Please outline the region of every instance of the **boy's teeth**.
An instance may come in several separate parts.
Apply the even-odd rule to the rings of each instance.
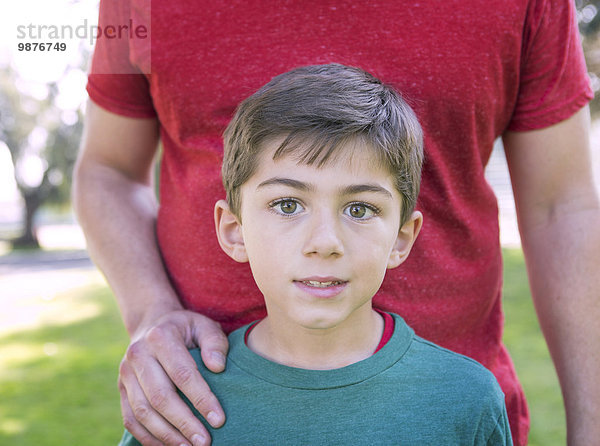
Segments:
[[[335,281],[331,281],[323,282],[308,280],[310,281],[305,281],[303,282],[311,286],[320,287],[325,287],[330,286],[335,284],[339,284],[341,282]]]

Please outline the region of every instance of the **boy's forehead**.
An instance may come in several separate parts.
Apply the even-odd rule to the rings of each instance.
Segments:
[[[285,140],[287,135],[280,135],[269,139],[263,142],[258,158],[257,168],[266,163],[284,166],[292,163],[296,165],[318,170],[330,167],[341,168],[352,171],[360,170],[366,168],[386,168],[382,158],[374,147],[363,138],[359,137],[349,138],[334,149],[324,162],[320,162],[322,154],[318,153],[313,162],[306,161],[306,154],[307,148],[313,145],[314,141],[308,140],[293,143],[293,148],[287,150],[275,157],[277,151]],[[323,152],[329,148],[321,148]]]

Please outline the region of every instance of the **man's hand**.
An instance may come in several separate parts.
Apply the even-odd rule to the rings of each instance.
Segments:
[[[200,347],[204,363],[212,372],[220,372],[224,370],[228,345],[226,337],[217,323],[199,314],[184,309],[165,314],[150,329],[143,329],[132,341],[120,366],[119,381],[122,413],[125,427],[144,445],[174,445],[191,444],[195,446],[210,444],[210,435],[176,392],[176,388],[186,395],[205,419],[215,428],[224,424],[225,416],[219,403],[198,371],[194,361],[188,352],[188,348]]]

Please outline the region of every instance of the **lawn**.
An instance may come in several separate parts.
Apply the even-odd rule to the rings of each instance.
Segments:
[[[127,342],[127,337],[122,325],[110,291],[105,287],[96,285],[75,290],[55,296],[50,305],[59,306],[72,315],[69,322],[50,323],[34,330],[20,331],[0,337],[0,444],[29,446],[62,445],[111,445],[117,443],[122,429],[116,380],[118,364]]]
[[[58,317],[30,329],[0,332],[0,444],[28,446],[78,445],[95,446],[116,444],[122,432],[118,395],[116,387],[117,367],[128,340],[110,292],[106,287],[96,284],[82,287],[54,296],[51,303],[45,302],[41,304],[54,306],[58,316],[69,314],[68,318]],[[505,255],[505,295],[504,306],[507,317],[505,340],[512,355],[529,401],[532,420],[530,445],[565,445],[564,414],[556,377],[537,323],[529,295],[521,250],[506,250]]]
[[[505,326],[504,341],[511,354],[528,401],[531,419],[531,429],[529,439],[529,446],[543,446],[566,445],[565,415],[558,380],[537,320],[531,299],[523,258],[521,250],[504,250],[504,296]]]

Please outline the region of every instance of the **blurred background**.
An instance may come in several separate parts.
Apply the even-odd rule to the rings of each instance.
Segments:
[[[98,0],[24,0],[17,2],[3,1],[0,18],[0,444],[37,445],[85,444],[90,445],[116,444],[122,431],[118,392],[116,386],[117,368],[128,341],[110,291],[86,254],[84,237],[75,220],[70,203],[71,174],[82,130],[82,118],[87,97],[85,90],[87,66],[93,46],[92,28],[97,22]],[[505,263],[505,298],[506,326],[505,341],[512,355],[529,401],[532,416],[531,445],[565,445],[564,413],[558,383],[532,307],[517,228],[511,188],[501,144],[497,143],[485,175],[499,197],[501,233]],[[600,91],[600,0],[577,0],[578,20],[593,90]],[[18,51],[19,31],[36,32],[25,28],[31,24],[67,25],[75,35],[63,34],[56,42],[66,43],[65,50],[37,52]],[[600,94],[591,104],[594,121],[592,127],[593,166],[598,189],[600,182]]]

